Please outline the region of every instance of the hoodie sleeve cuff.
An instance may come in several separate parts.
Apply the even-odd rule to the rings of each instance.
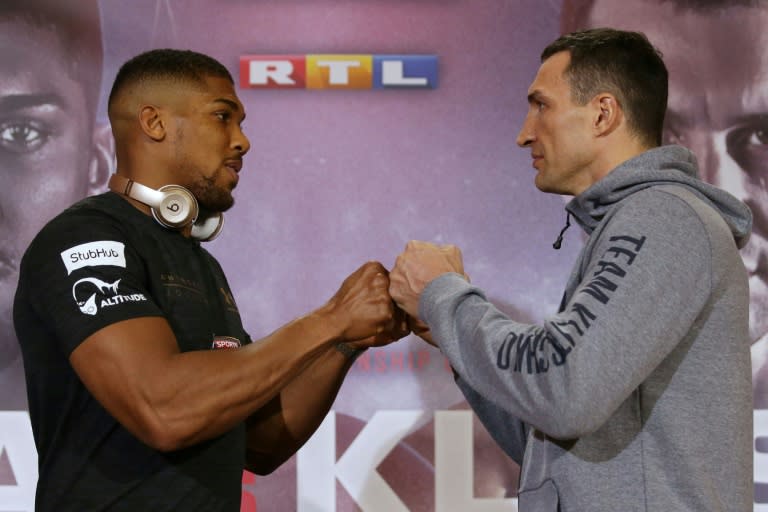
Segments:
[[[457,273],[446,273],[441,275],[429,282],[422,292],[419,299],[419,315],[421,319],[431,327],[430,322],[430,318],[435,318],[439,304],[443,298],[464,292],[467,288],[471,286],[464,277]]]

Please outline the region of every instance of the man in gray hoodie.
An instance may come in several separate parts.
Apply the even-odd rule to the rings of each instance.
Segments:
[[[501,313],[466,276],[458,248],[411,241],[390,274],[390,293],[396,302],[422,324],[415,329],[444,352],[454,368],[456,380],[475,411],[504,450],[522,466],[518,503],[522,512],[707,511],[746,511],[752,508],[752,424],[748,316],[748,277],[737,249],[747,242],[753,220],[749,209],[734,197],[698,179],[695,157],[682,146],[660,146],[667,96],[667,71],[659,54],[641,33],[596,29],[562,36],[542,52],[542,64],[528,92],[529,111],[516,142],[532,153],[536,185],[541,191],[575,196],[565,208],[589,237],[567,283],[561,307],[541,325],[519,323]]]

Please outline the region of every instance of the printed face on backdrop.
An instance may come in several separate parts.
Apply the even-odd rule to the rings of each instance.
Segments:
[[[534,168],[538,171],[535,178],[536,187],[544,192],[573,195],[578,194],[589,186],[588,175],[584,172],[591,159],[589,133],[589,111],[587,107],[576,105],[571,98],[570,84],[563,74],[570,62],[570,53],[560,52],[551,56],[542,63],[536,76],[528,91],[529,108],[522,128],[517,138],[518,146],[530,148]]]
[[[596,0],[587,25],[591,27],[612,26],[644,32],[662,53],[669,72],[669,97],[664,143],[678,143],[690,148],[698,158],[702,178],[728,191],[746,203],[754,213],[754,224],[751,239],[742,252],[750,277],[750,328],[752,339],[756,340],[768,332],[768,56],[764,50],[768,41],[768,7],[762,8],[735,6],[707,11],[677,8],[669,3],[645,0],[629,0],[619,3],[606,0]]]
[[[202,207],[210,211],[220,212],[229,209],[234,203],[232,192],[237,185],[243,157],[249,150],[250,144],[241,127],[245,114],[244,107],[235,93],[233,84],[223,77],[207,77],[203,89],[193,88],[186,94],[170,129],[176,159],[175,174],[178,178],[175,182],[187,187],[195,196]]]
[[[12,325],[11,315],[13,295],[18,277],[20,258],[33,237],[43,224],[64,208],[88,193],[90,180],[98,175],[94,162],[92,136],[93,112],[89,112],[83,87],[70,77],[65,67],[66,59],[57,35],[38,27],[26,25],[17,20],[0,21],[0,234],[0,365],[0,369],[14,362],[19,356]]]

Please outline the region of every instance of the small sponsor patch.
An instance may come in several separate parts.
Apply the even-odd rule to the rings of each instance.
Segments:
[[[62,252],[61,256],[67,270],[68,275],[78,269],[88,266],[97,266],[106,265],[115,266],[126,268],[126,262],[124,252],[124,244],[120,242],[110,241],[97,241],[83,244],[73,247]]]
[[[215,336],[212,343],[212,350],[237,348],[241,347],[241,342],[237,338],[226,336]]]
[[[118,288],[119,284],[121,280],[119,279],[112,283],[109,283],[96,278],[87,277],[79,280],[73,285],[72,292],[74,299],[83,314],[96,315],[100,309],[115,306],[129,302],[147,301],[146,297],[142,294],[138,293],[134,294],[120,294]]]

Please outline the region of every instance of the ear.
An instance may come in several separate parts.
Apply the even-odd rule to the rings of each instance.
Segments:
[[[116,171],[115,146],[110,125],[105,123],[99,123],[95,126],[92,141],[92,155],[89,163],[88,180],[88,195],[100,193],[105,190],[109,177]]]
[[[619,104],[614,95],[609,93],[600,93],[594,97],[592,101],[595,114],[593,128],[597,136],[605,136],[613,132],[621,123],[623,113]]]
[[[166,135],[166,129],[162,111],[158,107],[151,105],[143,105],[139,113],[139,122],[142,130],[148,137],[157,142],[162,141]]]

